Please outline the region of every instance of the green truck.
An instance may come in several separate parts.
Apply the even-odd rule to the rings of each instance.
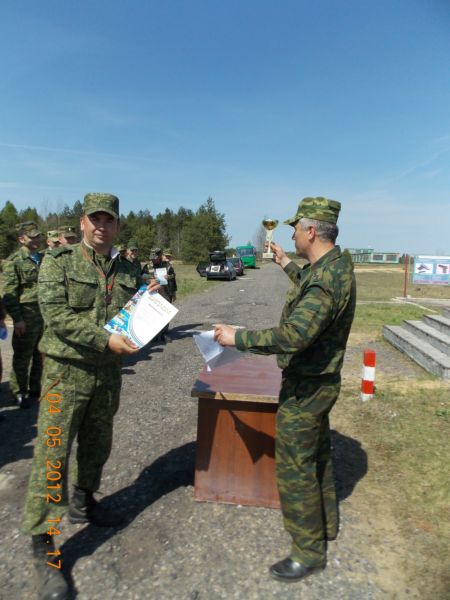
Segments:
[[[244,267],[248,267],[255,268],[256,266],[256,248],[250,244],[245,246],[236,246],[236,253],[237,257],[241,258],[244,265]]]

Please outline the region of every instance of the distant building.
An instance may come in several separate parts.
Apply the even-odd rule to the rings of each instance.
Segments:
[[[348,250],[354,263],[379,264],[398,264],[400,261],[401,254],[393,252],[383,252],[375,251],[371,248],[364,248],[360,249],[350,248]]]

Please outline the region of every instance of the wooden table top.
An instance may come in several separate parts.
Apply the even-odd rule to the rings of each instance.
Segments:
[[[281,371],[277,366],[275,356],[265,356],[243,353],[242,356],[231,362],[219,366],[208,372],[205,365],[191,391],[191,397],[205,398],[215,400],[241,401],[246,402],[278,403],[278,397],[281,381]]]

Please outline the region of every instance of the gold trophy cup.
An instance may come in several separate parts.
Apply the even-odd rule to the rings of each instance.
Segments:
[[[272,260],[274,258],[274,254],[270,250],[270,244],[272,243],[273,231],[278,225],[278,220],[266,218],[262,222],[263,227],[266,229],[266,237],[262,257],[264,259],[268,259]]]

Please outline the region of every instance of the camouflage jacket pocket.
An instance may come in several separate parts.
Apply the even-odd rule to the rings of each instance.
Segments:
[[[30,265],[30,266],[27,265],[22,267],[20,274],[22,284],[27,287],[34,284],[38,282],[38,273],[39,271],[37,266]]]
[[[68,273],[68,305],[73,308],[84,309],[90,308],[94,305],[98,288],[98,280],[86,274],[73,273]]]
[[[123,307],[131,298],[137,290],[136,287],[136,279],[130,275],[126,274],[119,273],[116,278],[113,289],[112,300],[112,304],[119,309]]]

